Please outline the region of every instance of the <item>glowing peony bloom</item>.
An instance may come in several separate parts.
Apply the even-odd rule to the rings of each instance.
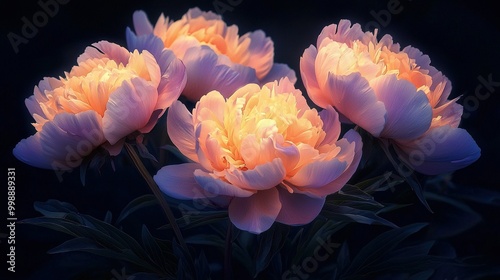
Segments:
[[[141,40],[141,37],[153,35],[161,40],[165,48],[171,49],[183,62],[186,66],[188,79],[183,95],[192,101],[198,101],[201,96],[212,90],[217,90],[226,98],[240,87],[249,83],[256,83],[263,84],[286,77],[295,83],[296,79],[295,72],[286,65],[274,63],[274,46],[272,40],[260,30],[239,36],[237,25],[227,26],[220,16],[211,12],[204,12],[197,8],[192,8],[180,20],[171,21],[162,14],[154,26],[150,23],[144,11],[136,11],[133,16],[135,34],[127,28],[127,42],[130,49],[144,49],[151,50],[151,40]]]
[[[380,40],[376,40],[376,34],[362,31],[359,24],[352,25],[348,20],[341,20],[339,24],[326,26],[318,37],[317,47],[311,46],[305,50],[300,62],[301,74],[308,94],[314,103],[323,108],[331,105],[341,114],[341,120],[358,125],[376,137],[389,139],[396,144],[400,157],[417,170],[425,174],[437,174],[451,171],[467,166],[479,158],[480,150],[470,135],[464,130],[457,128],[462,114],[462,106],[456,103],[457,99],[448,100],[451,90],[451,83],[443,74],[430,65],[430,58],[411,46],[401,49],[398,44],[393,43],[391,36],[385,35]],[[436,133],[440,134],[437,141]]]
[[[279,83],[275,81],[262,86],[250,84],[239,89],[226,100],[218,91],[213,91],[202,97],[191,114],[181,102],[174,103],[169,110],[167,118],[168,134],[179,150],[194,162],[163,167],[154,177],[163,192],[177,199],[207,199],[222,207],[227,205],[231,222],[240,229],[259,234],[268,229],[275,221],[291,225],[302,225],[310,222],[318,215],[324,204],[325,197],[340,190],[353,174],[358,166],[361,155],[362,143],[359,134],[351,129],[339,141],[340,123],[336,112],[330,105],[320,113],[308,106],[305,99],[288,79],[284,78]]]
[[[58,170],[69,170],[80,165],[82,159],[99,146],[106,148],[112,156],[119,153],[126,137],[134,132],[146,133],[150,131],[164,112],[179,96],[186,82],[185,68],[182,63],[171,51],[165,50],[155,59],[151,53],[144,50],[141,54],[137,51],[131,52],[116,44],[104,40],[86,48],[85,52],[77,58],[77,63],[65,77],[55,78],[44,78],[34,89],[34,94],[26,100],[26,105],[35,121],[34,126],[37,131],[34,135],[19,142],[13,152],[18,159],[36,167]]]

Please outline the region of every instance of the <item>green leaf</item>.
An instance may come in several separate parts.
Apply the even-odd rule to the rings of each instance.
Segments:
[[[159,245],[156,240],[151,234],[148,229],[144,224],[142,227],[142,235],[141,233],[143,247],[152,260],[157,266],[163,268],[161,269],[166,270],[165,264],[166,260]]]
[[[107,211],[104,219],[104,222],[107,223],[111,224],[112,220],[112,213],[109,211]]]
[[[333,234],[343,228],[347,224],[343,221],[339,221],[316,219],[316,221],[308,231],[307,233],[298,245],[296,253],[292,261],[291,265],[298,264],[306,258],[314,255],[314,250],[321,246],[325,243],[337,243],[336,240],[332,240]]]
[[[257,249],[254,255],[255,265],[255,269],[254,278],[261,272],[266,269],[272,259],[281,249],[284,245],[289,232],[289,228],[282,226],[278,224],[275,224],[267,231],[261,234],[257,238],[258,240]]]
[[[379,209],[385,207],[378,202],[369,194],[354,185],[345,185],[340,191],[334,194],[327,197],[327,202],[336,205],[340,205],[349,206],[355,208],[369,210],[374,209]]]
[[[434,214],[433,222],[429,224],[429,229],[428,233],[431,238],[435,239],[448,238],[459,234],[477,225],[482,219],[481,215],[480,215],[467,205],[457,200],[441,195],[435,194],[430,192],[426,192],[425,197],[431,201],[439,202],[441,207],[440,211]]]
[[[197,279],[210,279],[210,269],[209,264],[204,252],[202,251],[196,259],[194,264],[195,266]]]
[[[404,240],[411,235],[419,231],[428,224],[418,223],[417,224],[413,224],[403,227],[390,230],[381,234],[372,240],[365,246],[362,248],[352,261],[349,267],[342,275],[350,276],[356,274],[363,274],[365,270],[370,271],[369,267],[374,264],[383,259]]]
[[[84,249],[98,249],[102,248],[93,241],[90,239],[83,237],[78,237],[69,240],[49,250],[48,253],[50,254],[65,253],[69,252],[80,251]]]
[[[349,250],[347,242],[344,242],[341,247],[339,253],[337,257],[337,267],[338,271],[344,271],[350,264],[350,259]]]
[[[380,217],[375,213],[371,211],[352,208],[353,207],[334,205],[326,202],[321,213],[321,214],[330,219],[335,220],[341,220],[347,222],[355,222],[363,224],[367,224],[371,225],[374,224],[383,225],[395,228],[398,226],[389,221]]]
[[[433,212],[425,199],[423,189],[418,180],[415,176],[415,172],[403,162],[396,162],[395,157],[392,155],[393,151],[389,145],[388,141],[380,141],[380,145],[393,166],[401,177],[403,177],[413,190],[418,198],[421,202],[431,213]],[[407,170],[403,170],[402,166],[403,167]]]
[[[136,145],[139,152],[139,154],[142,158],[151,160],[156,163],[158,163],[158,160],[150,153],[148,149],[144,144],[140,142],[136,142]]]
[[[77,213],[78,211],[77,210],[72,204],[52,199],[47,200],[49,201],[43,202],[35,202],[34,205],[35,210],[47,217],[58,218],[64,217],[67,213]]]
[[[116,224],[119,224],[126,218],[131,214],[143,208],[158,204],[158,202],[155,196],[151,194],[146,194],[135,199],[128,203],[122,210],[116,221]]]

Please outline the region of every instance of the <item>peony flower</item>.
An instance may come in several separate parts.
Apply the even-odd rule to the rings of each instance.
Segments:
[[[185,67],[171,51],[165,50],[156,58],[146,50],[141,53],[137,51],[131,52],[120,46],[106,41],[102,41],[86,48],[85,52],[78,57],[77,63],[64,78],[44,78],[34,89],[34,94],[26,100],[26,105],[35,121],[34,126],[37,131],[34,135],[19,142],[13,152],[18,159],[36,167],[58,170],[69,170],[80,165],[82,159],[95,149],[101,146],[107,149],[112,156],[120,153],[125,137],[135,132],[146,133],[150,131],[164,112],[180,95],[186,81]]]
[[[136,11],[133,16],[134,28],[137,35],[127,28],[127,42],[130,49],[152,49],[150,44],[140,38],[151,34],[160,39],[165,48],[171,49],[184,63],[187,71],[188,81],[182,95],[195,102],[199,100],[201,96],[212,90],[217,90],[226,98],[240,87],[249,83],[258,83],[262,84],[282,78],[287,77],[295,83],[296,79],[295,72],[286,65],[273,63],[274,55],[274,48],[272,40],[261,30],[247,33],[242,36],[238,36],[238,26],[227,26],[220,16],[211,12],[204,12],[197,8],[190,9],[179,21],[171,21],[162,14],[154,26],[150,23],[144,11]]]
[[[191,114],[182,103],[176,102],[170,108],[167,117],[167,128],[169,136],[182,153],[194,162],[162,167],[154,177],[161,190],[168,195],[180,199],[207,199],[222,207],[227,205],[230,219],[238,228],[255,233],[260,233],[268,229],[275,221],[291,225],[309,224],[319,213],[327,195],[338,192],[356,171],[361,155],[362,144],[359,134],[352,129],[339,141],[340,125],[336,111],[330,105],[320,113],[308,106],[300,91],[294,88],[293,83],[284,77],[279,83],[275,81],[262,86],[250,84],[239,89],[227,99],[219,92],[213,91],[202,97]]]
[[[423,54],[417,49],[409,46],[401,50],[398,44],[393,43],[391,36],[385,35],[380,40],[376,40],[376,33],[363,32],[359,24],[352,25],[348,20],[341,20],[338,25],[332,24],[323,29],[317,40],[317,47],[311,46],[305,50],[300,62],[301,74],[308,94],[314,103],[323,108],[331,106],[338,110],[342,120],[349,123],[354,123],[376,137],[392,140],[400,157],[416,170],[425,174],[436,174],[453,171],[466,166],[478,159],[480,155],[480,149],[472,138],[465,130],[458,128],[462,112],[462,106],[456,103],[457,99],[448,100],[451,90],[451,83],[445,76],[431,65],[429,57]]]

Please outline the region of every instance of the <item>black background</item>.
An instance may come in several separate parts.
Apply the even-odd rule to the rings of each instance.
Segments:
[[[286,63],[295,70],[298,77],[297,87],[303,89],[299,72],[299,59],[306,47],[316,43],[316,38],[324,26],[344,18],[371,28],[376,22],[381,27],[378,34],[390,34],[402,46],[413,45],[431,57],[432,65],[443,72],[453,83],[452,97],[463,96],[460,102],[469,101],[464,108],[468,116],[460,123],[474,138],[482,150],[482,156],[476,163],[453,174],[453,181],[461,185],[499,190],[500,184],[497,178],[499,174],[500,110],[500,87],[494,87],[489,97],[482,100],[474,97],[476,87],[480,85],[479,76],[500,82],[500,22],[496,6],[486,1],[425,1],[421,0],[379,1],[285,1],[279,2],[243,0],[231,10],[224,11],[223,18],[229,24],[237,24],[241,34],[258,29],[264,30],[274,41],[276,62]],[[32,94],[34,86],[45,76],[58,76],[69,70],[85,47],[98,40],[108,40],[125,46],[125,28],[132,25],[132,12],[139,9],[146,10],[153,24],[161,12],[175,20],[179,19],[189,8],[197,6],[204,10],[215,10],[214,1],[122,1],[70,0],[67,4],[59,5],[59,11],[46,22],[26,44],[21,44],[16,54],[7,36],[11,32],[21,35],[22,16],[33,22],[33,15],[42,9],[35,1],[2,1],[0,21],[1,64],[0,87],[1,174],[5,183],[8,167],[16,167],[16,217],[20,219],[38,216],[33,207],[34,202],[52,198],[72,203],[82,212],[101,218],[108,209],[120,209],[131,199],[147,191],[137,174],[119,168],[115,171],[105,167],[101,174],[89,173],[86,186],[81,186],[78,171],[63,175],[61,183],[52,171],[42,170],[21,163],[12,156],[12,150],[17,142],[33,133],[32,121],[23,100]],[[65,239],[59,235],[39,228],[19,225],[16,230],[17,278],[41,279],[42,271],[58,271],[55,267],[50,268],[52,257],[45,252]],[[472,205],[484,218],[483,222],[463,234],[463,254],[486,254],[495,260],[499,242],[500,230],[499,207]],[[376,21],[376,14],[398,1],[402,10],[381,24]],[[6,214],[6,188],[2,191],[1,218]],[[1,238],[1,260],[6,258],[6,239]],[[3,260],[0,268],[3,274],[8,266]],[[5,233],[7,229],[2,225],[0,232]]]

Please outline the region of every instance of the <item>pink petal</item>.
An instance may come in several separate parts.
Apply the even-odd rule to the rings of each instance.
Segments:
[[[377,100],[375,93],[370,86],[367,80],[360,75],[360,73],[356,72],[346,76],[329,73],[328,76],[324,94],[330,98],[331,104],[341,113],[351,121],[366,130],[377,138],[384,127],[385,122],[386,110],[383,103]]]
[[[164,48],[163,41],[158,37],[153,34],[139,35],[134,34],[128,27],[126,30],[126,38],[128,49],[132,51],[137,50],[140,52],[146,50],[152,54],[156,57],[159,57]]]
[[[24,162],[38,167],[57,170],[68,170],[79,166],[83,158],[88,155],[97,147],[105,142],[102,130],[101,117],[94,111],[86,111],[81,113],[75,114],[64,113],[56,115],[53,121],[46,122],[41,131],[19,143],[14,150],[14,155]]]
[[[274,141],[270,138],[258,139],[255,134],[249,134],[243,138],[240,145],[239,152],[245,164],[248,169],[252,169],[259,165],[269,162],[276,158],[276,153],[274,145]]]
[[[273,141],[274,145],[275,152],[275,156],[279,157],[281,159],[285,169],[287,173],[293,170],[299,162],[300,160],[300,154],[299,150],[295,144],[286,142],[282,143],[280,143],[277,141]]]
[[[423,91],[418,91],[411,82],[404,80],[398,80],[396,75],[389,75],[375,78],[370,83],[378,99],[383,102],[387,111],[386,125],[380,135],[382,137],[397,139],[413,139],[423,134],[430,126],[432,118],[432,109],[426,96]]]
[[[275,188],[272,188],[267,190],[258,192],[252,196],[243,198],[235,197],[230,203],[228,211],[230,220],[237,228],[257,234],[261,233],[270,228],[276,219],[281,209],[281,204],[278,192]]]
[[[187,79],[186,69],[183,63],[178,59],[175,56],[171,51],[165,49],[157,59],[157,61],[160,67],[162,76],[158,88],[158,100],[155,109],[165,109],[169,107],[174,101],[178,99],[184,89],[186,85]]]
[[[197,103],[195,108],[193,111],[193,119],[197,121],[201,121],[210,119],[217,120],[221,125],[224,121],[224,117],[225,99],[218,91],[212,91],[201,97],[201,99]]]
[[[219,91],[224,97],[228,97],[239,88],[249,83],[258,82],[254,70],[248,67],[240,65],[232,65],[220,64],[218,55],[213,50],[206,46],[192,48],[188,49],[183,59],[187,72],[187,84],[183,93],[190,101],[197,101],[205,94],[213,90]]]
[[[154,110],[151,115],[149,120],[142,128],[138,129],[139,132],[144,133],[148,133],[153,129],[156,124],[158,120],[163,114],[165,111],[166,110],[156,109],[158,110]]]
[[[199,185],[195,179],[194,174],[195,171],[202,168],[198,163],[185,163],[183,164],[163,166],[153,178],[158,185],[161,191],[171,197],[178,199],[195,199],[215,196],[216,195],[208,192]]]
[[[365,35],[361,28],[361,26],[357,23],[351,26],[351,22],[348,20],[340,20],[339,25],[333,24],[324,27],[317,40],[317,46],[320,46],[322,41],[326,38],[329,38],[334,41],[345,43],[349,46],[351,46],[352,42],[356,40],[361,40]]]
[[[341,151],[337,157],[343,159],[353,159],[347,162],[348,166],[341,175],[331,182],[320,188],[314,189],[304,189],[300,192],[310,195],[319,196],[325,196],[336,192],[340,190],[349,180],[353,175],[357,169],[362,155],[362,150],[363,144],[360,136],[357,132],[353,130],[349,130],[342,139],[337,142],[337,146],[341,146]]]
[[[254,194],[254,191],[245,190],[224,181],[222,178],[218,177],[212,173],[208,173],[200,169],[194,170],[195,181],[206,191],[215,195],[224,195],[232,197],[248,197]]]
[[[185,36],[181,38],[177,38],[174,42],[173,41],[169,48],[170,49],[174,52],[177,57],[184,61],[185,60],[184,58],[186,54],[186,52],[192,48],[198,48],[198,49],[202,46],[200,42],[195,38],[191,36]]]
[[[256,73],[258,79],[262,79],[268,74],[271,69],[273,64],[274,52],[274,47],[273,42],[270,38],[266,36],[264,32],[258,29],[257,31],[246,34],[240,37],[240,41],[244,41],[247,37],[251,39],[249,48],[248,46],[249,59],[245,65],[255,69]]]
[[[40,102],[37,100],[36,99],[34,95],[30,96],[30,97],[25,99],[25,104],[29,112],[32,116],[36,114],[44,118],[46,118],[46,116],[40,106]]]
[[[53,159],[45,155],[40,140],[40,131],[38,133],[20,141],[15,147],[13,151],[14,156],[19,160],[29,165],[39,168],[50,169],[54,169],[51,164],[55,162]],[[60,169],[67,170],[72,169],[69,167],[62,164]]]
[[[300,59],[300,73],[305,87],[308,95],[313,102],[320,107],[325,108],[329,105],[333,105],[332,104],[330,97],[324,94],[318,83],[316,73],[315,66],[315,62],[317,55],[317,49],[312,45],[304,51],[303,55]]]
[[[348,163],[340,160],[336,158],[334,158],[330,160],[318,161],[314,161],[304,166],[293,176],[287,179],[287,183],[288,182],[303,189],[308,188],[318,188],[327,185],[341,175],[348,166]]]
[[[311,222],[318,216],[322,209],[325,201],[325,197],[311,197],[303,194],[295,193],[289,193],[286,189],[282,188],[278,188],[279,194],[279,198],[282,205],[281,209],[278,216],[277,215],[276,221],[282,223],[290,225],[303,225]]]
[[[286,171],[280,158],[277,158],[272,161],[267,163],[256,166],[255,168],[243,171],[238,169],[230,170],[226,170],[225,174],[225,178],[232,184],[240,188],[250,190],[264,190],[269,189],[275,187],[282,182],[285,176]]]
[[[431,175],[441,174],[451,172],[469,165],[476,161],[480,156],[481,151],[474,140],[466,130],[459,128],[454,128],[448,125],[430,129],[425,135],[415,140],[406,142],[401,142],[397,143],[397,150],[400,157],[417,171],[424,174]]]
[[[215,170],[220,171],[225,169],[226,165],[223,160],[224,155],[222,150],[216,138],[214,138],[216,134],[222,133],[220,125],[218,122],[211,119],[207,119],[198,124],[195,129],[195,151],[197,155],[198,161],[206,170]]]
[[[125,48],[117,44],[106,41],[100,41],[91,45],[93,47],[87,47],[84,54],[80,55],[77,61],[79,63],[86,60],[90,58],[100,58],[104,56],[112,60],[116,61],[117,65],[121,63],[125,65],[127,64],[130,56],[130,52]]]
[[[124,138],[112,145],[107,142],[106,142],[101,146],[105,149],[106,149],[111,156],[117,156],[122,150],[123,146],[125,142],[125,140]]]
[[[153,32],[153,27],[149,20],[148,21],[147,15],[144,11],[140,10],[133,12],[133,21],[134,29],[137,35],[139,36],[143,35],[152,34]]]
[[[279,81],[281,79],[285,77],[286,77],[294,84],[296,83],[297,79],[296,75],[294,70],[293,70],[287,65],[286,64],[274,63],[271,69],[267,75],[261,79],[260,80],[260,84],[263,84],[277,80]]]
[[[179,101],[174,102],[168,111],[167,120],[167,131],[169,136],[173,143],[181,152],[185,156],[194,161],[199,161],[195,149],[195,138],[193,122],[191,113],[187,109],[185,105]]]
[[[142,128],[148,123],[156,105],[158,94],[156,88],[141,78],[134,78],[129,82],[125,82],[114,92],[110,96],[106,108],[103,119],[104,135],[110,144],[114,144],[124,137],[133,132]]]
[[[339,137],[341,129],[338,113],[329,105],[323,110],[318,114],[323,122],[323,130],[326,132],[326,136],[320,145],[327,144],[331,144],[337,141]]]
[[[463,112],[463,106],[455,102],[461,97],[457,97],[456,99],[450,100],[448,102],[437,108],[433,109],[433,122],[445,123],[455,128],[459,126]],[[430,125],[433,126],[433,124]]]

